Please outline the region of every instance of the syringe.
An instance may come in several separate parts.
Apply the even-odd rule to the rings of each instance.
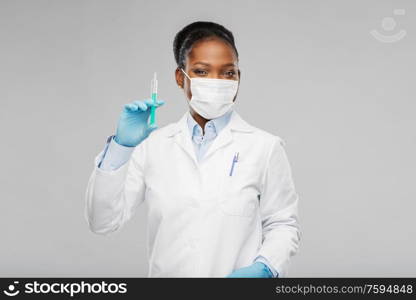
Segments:
[[[157,75],[155,71],[154,76],[151,82],[151,98],[154,105],[152,106],[151,107],[150,121],[150,125],[152,125],[156,123],[155,116],[157,96],[157,85],[158,87]]]

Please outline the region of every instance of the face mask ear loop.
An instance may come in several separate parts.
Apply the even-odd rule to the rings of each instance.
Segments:
[[[180,69],[185,75],[190,81],[191,79],[185,71],[181,68]]]

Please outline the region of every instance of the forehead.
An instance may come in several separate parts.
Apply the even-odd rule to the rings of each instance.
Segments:
[[[191,64],[200,61],[213,65],[219,65],[233,63],[237,64],[237,58],[235,52],[231,46],[226,42],[220,39],[214,38],[196,42],[193,46],[188,54],[186,59],[187,63]]]

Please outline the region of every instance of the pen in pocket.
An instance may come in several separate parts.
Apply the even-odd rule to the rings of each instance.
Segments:
[[[233,158],[233,159],[230,171],[229,176],[232,176],[234,168],[235,163],[238,162],[239,152],[236,152]]]

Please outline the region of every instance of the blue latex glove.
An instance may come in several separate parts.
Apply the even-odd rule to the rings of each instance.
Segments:
[[[135,147],[145,139],[146,139],[153,130],[157,129],[157,125],[149,126],[148,121],[151,109],[151,106],[159,107],[165,103],[163,100],[157,100],[155,106],[153,103],[152,99],[147,99],[143,101],[138,100],[125,105],[118,122],[117,132],[114,138],[117,143],[124,146],[131,147]]]
[[[226,277],[229,278],[268,278],[273,277],[273,273],[271,271],[264,263],[260,262],[256,262],[252,264],[252,265],[234,270],[231,274]]]

